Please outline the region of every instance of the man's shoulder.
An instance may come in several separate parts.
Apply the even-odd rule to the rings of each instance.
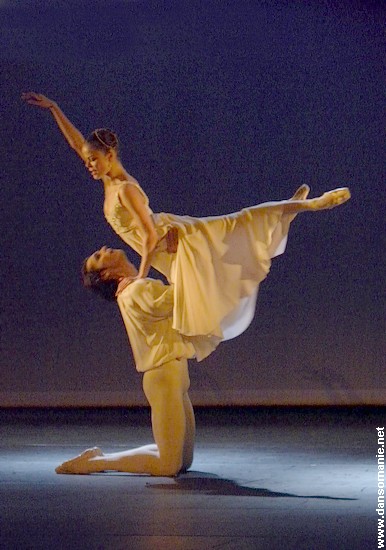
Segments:
[[[144,293],[144,292],[153,290],[162,291],[169,288],[169,286],[159,279],[155,279],[147,277],[147,278],[138,279],[129,284],[118,296],[118,299],[125,300],[130,297],[133,297],[139,293]]]

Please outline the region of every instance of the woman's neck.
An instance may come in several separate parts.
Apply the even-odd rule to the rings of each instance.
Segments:
[[[122,164],[119,160],[115,160],[117,161],[113,162],[109,171],[106,175],[112,180],[117,179],[124,181],[128,179],[128,175]]]

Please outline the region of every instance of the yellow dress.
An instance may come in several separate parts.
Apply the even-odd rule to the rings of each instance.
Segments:
[[[259,285],[269,272],[272,258],[284,252],[290,222],[296,216],[283,213],[283,205],[289,201],[267,203],[247,208],[228,215],[198,218],[167,213],[153,213],[149,206],[148,197],[137,183],[128,183],[139,188],[154,223],[159,239],[152,262],[153,267],[163,274],[174,287],[173,328],[186,336],[205,336],[220,341],[236,337],[248,327],[254,315],[256,299]],[[116,185],[115,199],[110,205],[111,210],[104,212],[107,221],[119,236],[138,253],[142,253],[142,237],[134,214],[121,204],[118,190],[125,182]],[[179,236],[177,253],[167,254],[165,237],[170,227],[177,227]]]

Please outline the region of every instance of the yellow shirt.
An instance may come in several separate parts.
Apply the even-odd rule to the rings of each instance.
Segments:
[[[174,291],[172,285],[166,285],[160,280],[147,278],[138,280],[130,284],[117,298],[117,302],[122,315],[132,349],[137,371],[143,372],[159,366],[171,360],[182,357],[187,358],[196,357],[200,360],[210,354],[215,348],[219,342],[207,337],[186,337],[172,328],[173,302]]]

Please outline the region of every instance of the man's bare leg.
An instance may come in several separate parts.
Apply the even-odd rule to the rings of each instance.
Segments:
[[[67,474],[87,474],[108,471],[118,471],[130,473],[139,473],[162,476],[174,476],[180,471],[183,465],[183,455],[185,442],[186,424],[184,401],[183,397],[189,386],[189,379],[186,360],[176,360],[146,372],[143,379],[144,390],[152,409],[152,422],[153,432],[156,444],[148,445],[131,450],[108,454],[103,454],[99,448],[89,449],[75,458],[65,462],[56,469],[56,473]]]
[[[193,460],[195,437],[195,419],[193,407],[189,397],[188,393],[186,393],[183,398],[186,422],[186,429],[184,445],[183,454],[183,458],[182,471],[186,471],[191,467]]]

